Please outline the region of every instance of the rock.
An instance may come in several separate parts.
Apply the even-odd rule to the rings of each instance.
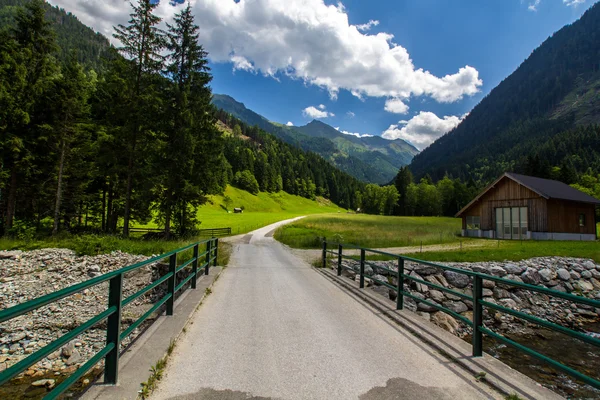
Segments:
[[[595,270],[591,270],[592,276],[597,279],[600,279],[600,271],[593,269]]]
[[[593,276],[590,270],[584,270],[586,271],[582,271],[581,274],[582,278],[586,279],[590,279]]]
[[[53,379],[42,379],[31,383],[31,386],[38,387],[45,387],[49,389],[53,388],[55,385],[55,380]]]
[[[524,283],[526,283],[534,285],[539,285],[542,281],[542,279],[538,271],[532,268],[527,268],[525,272],[521,275],[521,279],[522,279]]]
[[[485,265],[477,265],[477,264],[472,266],[472,271],[475,272],[487,274],[488,272],[488,267]]]
[[[74,344],[73,342],[69,342],[67,345],[63,346],[63,347],[61,350],[61,356],[64,358],[68,358],[72,356],[74,349]]]
[[[597,278],[592,278],[590,281],[590,282],[593,286],[595,289],[599,289],[600,291],[600,280],[596,279]]]
[[[452,271],[446,270],[448,271],[444,271],[444,276],[449,284],[457,288],[464,288],[470,284],[471,280],[469,276],[459,273]]]
[[[376,286],[380,286],[382,285],[379,281],[386,283],[387,283],[387,278],[381,275],[376,275],[374,276],[373,277],[374,283]]]
[[[493,281],[487,280],[483,280],[483,287],[489,289],[493,289],[496,285],[497,284]]]
[[[434,275],[434,274],[438,273],[439,269],[440,268],[432,266],[426,265],[416,265],[413,271],[417,273],[422,276]]]
[[[490,270],[490,274],[494,276],[503,277],[503,276],[507,275],[507,271],[503,268],[498,266],[493,266]]]
[[[510,292],[505,289],[496,287],[498,288],[494,288],[493,295],[496,299],[499,299],[510,298]]]
[[[389,289],[388,292],[388,296],[391,301],[396,301],[397,297],[397,292],[395,290]]]
[[[445,300],[445,296],[444,295],[441,291],[435,290],[430,290],[429,292],[430,298],[438,303],[440,303],[444,301]]]
[[[588,261],[583,262],[582,266],[587,270],[591,270],[596,268],[596,264],[592,261],[590,260],[586,260]]]
[[[581,280],[577,282],[576,282],[573,284],[574,288],[578,289],[584,292],[589,292],[595,289],[592,283],[585,281],[581,281]]]
[[[560,268],[557,272],[558,277],[562,280],[565,281],[569,281],[571,277],[569,271],[563,268]]]
[[[74,349],[72,352],[71,356],[65,361],[66,365],[71,366],[78,363],[82,362],[83,359],[78,350]]]
[[[9,346],[8,352],[9,354],[13,354],[21,349],[21,346],[17,343],[15,343]]]
[[[544,281],[548,282],[553,279],[553,273],[550,269],[544,268],[546,269],[539,270],[538,272],[541,277]]]
[[[522,267],[514,264],[507,264],[504,266],[504,270],[509,274],[519,275],[523,272],[525,268]]]
[[[443,312],[439,311],[432,314],[431,317],[431,322],[437,325],[443,329],[455,335],[458,328],[459,328],[459,324],[456,319],[449,315]]]
[[[500,300],[500,304],[508,308],[515,309],[517,308],[517,304],[514,300],[509,298],[505,298]]]
[[[578,272],[574,271],[571,271],[570,274],[572,280],[578,280],[582,277],[581,276]]]
[[[468,310],[468,309],[467,305],[460,301],[448,301],[443,303],[443,306],[459,314]]]
[[[578,308],[575,312],[578,314],[583,317],[592,318],[594,319],[598,317],[599,316],[598,313],[591,311]]]
[[[485,287],[482,291],[483,296],[485,297],[489,297],[493,296],[493,291],[491,289],[487,289]]]

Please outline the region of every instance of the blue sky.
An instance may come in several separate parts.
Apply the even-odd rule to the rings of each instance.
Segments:
[[[576,19],[593,4],[594,0],[346,0],[341,2],[326,0],[190,0],[201,29],[201,39],[209,52],[214,76],[213,91],[230,95],[272,121],[304,125],[316,117],[344,132],[406,139],[421,149],[458,124],[471,109],[551,34]],[[127,22],[129,9],[123,0],[51,0],[78,16],[84,23],[109,36],[113,25]],[[182,7],[165,1],[160,2],[157,13],[167,21]]]

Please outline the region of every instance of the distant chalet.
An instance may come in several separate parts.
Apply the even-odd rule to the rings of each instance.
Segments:
[[[462,218],[462,236],[504,239],[565,240],[597,240],[595,214],[595,209],[600,203],[597,199],[558,181],[539,178],[512,173],[505,173],[455,215]]]

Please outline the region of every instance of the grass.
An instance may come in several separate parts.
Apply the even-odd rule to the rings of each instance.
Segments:
[[[433,244],[458,242],[461,226],[461,219],[442,217],[406,217],[380,216],[357,214],[340,214],[334,215],[312,216],[295,222],[278,229],[275,235],[276,239],[292,247],[299,248],[321,248],[319,237],[325,237],[332,241],[353,244],[370,248],[378,248],[412,246]]]
[[[209,196],[209,202],[198,209],[197,216],[201,223],[200,228],[217,228],[232,227],[232,234],[241,234],[283,220],[305,215],[328,213],[343,213],[347,211],[320,197],[315,200],[308,199],[283,192],[275,193],[269,193],[261,192],[257,195],[253,195],[247,192],[228,185],[222,196]],[[232,200],[229,214],[224,208],[224,196],[229,196]],[[136,227],[157,228],[155,221],[144,225],[137,224]],[[244,207],[244,213],[233,213],[233,207]]]
[[[479,239],[486,244],[482,247],[465,248],[464,251],[456,250],[416,253],[412,256],[419,259],[443,262],[467,262],[490,261],[502,261],[506,260],[515,261],[536,257],[551,256],[557,256],[592,259],[597,262],[600,262],[600,243],[596,241],[587,242],[567,241],[502,241]]]

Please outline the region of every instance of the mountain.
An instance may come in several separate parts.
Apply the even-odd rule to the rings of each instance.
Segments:
[[[584,172],[589,168],[600,173],[600,73],[600,3],[596,3],[577,21],[560,29],[540,46],[508,77],[495,88],[477,105],[458,127],[439,139],[414,158],[410,166],[417,179],[427,174],[436,180],[448,173],[456,177],[484,182],[492,179],[507,171],[534,173],[533,164],[540,164],[542,168],[538,173],[543,175],[554,167],[574,167],[577,172]]]
[[[325,123],[315,120],[304,126],[296,127],[290,127],[275,123],[247,108],[241,103],[229,96],[216,94],[212,97],[214,105],[250,125],[255,125],[288,143],[295,145],[307,151],[315,152],[331,162],[343,171],[363,181],[384,184],[392,180],[401,166],[408,165],[418,151],[414,146],[400,139],[394,140],[389,140],[378,137],[361,137],[345,134]]]
[[[102,59],[109,56],[111,46],[107,38],[88,27],[78,20],[77,17],[61,8],[46,3],[46,18],[52,23],[52,27],[56,33],[56,41],[59,48],[58,58],[62,60],[66,60],[72,50],[76,50],[76,55],[79,62],[89,67],[96,69],[100,68],[102,64]],[[12,25],[18,8],[26,4],[28,0],[0,0],[0,29],[4,29]]]

